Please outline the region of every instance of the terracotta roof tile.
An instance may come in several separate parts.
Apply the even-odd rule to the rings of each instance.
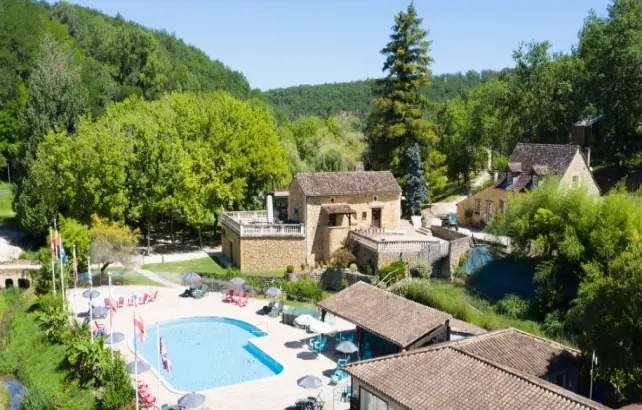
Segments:
[[[407,347],[422,337],[443,324],[452,317],[451,315],[415,302],[363,282],[359,282],[318,303],[318,306],[359,326],[403,348]]]
[[[348,204],[344,203],[336,203],[332,204],[326,204],[322,205],[322,209],[328,214],[330,215],[335,214],[350,214],[354,213],[354,211]]]
[[[428,409],[451,410],[469,409],[484,410],[513,410],[518,409],[541,410],[601,410],[609,408],[553,384],[528,374],[506,367],[470,353],[458,349],[450,344],[443,344],[380,358],[352,363],[346,366],[346,371],[374,393],[391,399],[411,410],[424,410]]]
[[[561,174],[565,172],[575,155],[581,148],[577,145],[551,144],[540,144],[518,143],[508,159],[509,164],[514,163],[521,163],[521,172],[529,174],[535,165],[541,165],[545,166],[555,174]]]
[[[453,342],[452,345],[459,349],[535,376],[539,377],[565,369],[578,363],[579,351],[552,341],[529,334],[513,328],[509,328],[491,332]]]
[[[294,178],[300,185],[305,195],[310,196],[347,195],[355,194],[378,193],[388,192],[397,193],[401,193],[401,189],[391,172],[387,171],[352,171],[348,172],[331,172],[299,173]]]

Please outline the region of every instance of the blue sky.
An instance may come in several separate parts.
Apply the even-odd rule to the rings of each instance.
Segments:
[[[383,0],[72,0],[72,2],[114,15],[118,12],[125,18],[154,29],[163,29],[205,51],[208,55],[245,74],[252,87],[264,89],[297,85],[349,81],[380,76],[383,59],[379,52],[388,40],[394,14],[407,7],[409,1]],[[432,42],[433,72],[437,74],[467,70],[498,69],[512,65],[512,52],[521,41],[549,40],[555,50],[567,51],[577,43],[577,35],[589,10],[593,8],[602,16],[610,0],[416,0],[415,5]]]

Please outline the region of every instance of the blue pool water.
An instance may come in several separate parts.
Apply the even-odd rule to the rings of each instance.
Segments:
[[[283,370],[283,366],[255,346],[249,343],[248,339],[266,335],[264,332],[248,323],[228,318],[212,317],[202,317],[177,320],[160,324],[160,334],[163,338],[172,368],[171,375],[162,369],[161,374],[175,389],[189,392],[209,389],[264,378],[278,374]],[[157,334],[156,325],[146,327],[146,341],[142,346],[138,339],[138,354],[157,370]]]

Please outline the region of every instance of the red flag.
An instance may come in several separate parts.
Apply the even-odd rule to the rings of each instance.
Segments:
[[[54,246],[55,239],[53,231],[52,232],[50,236],[51,236],[51,249],[50,247],[51,256],[54,257],[55,255],[55,244]]]
[[[171,365],[170,361],[167,356],[162,356],[162,362],[164,369],[169,373],[167,374],[171,374]]]
[[[160,337],[160,350],[159,354],[161,355],[165,355],[167,352],[166,347],[165,345],[162,337]]]
[[[110,296],[109,301],[111,310],[113,315],[114,315],[117,313],[117,309],[116,302],[114,298]]]
[[[144,323],[142,318],[143,317],[139,314],[137,318],[134,319],[134,324],[137,329],[138,329],[141,343],[144,343],[146,335],[145,334],[145,330]]]

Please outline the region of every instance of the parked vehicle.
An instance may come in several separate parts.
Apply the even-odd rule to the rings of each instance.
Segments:
[[[455,213],[450,213],[441,217],[441,226],[444,227],[458,231],[458,227],[457,218]]]

